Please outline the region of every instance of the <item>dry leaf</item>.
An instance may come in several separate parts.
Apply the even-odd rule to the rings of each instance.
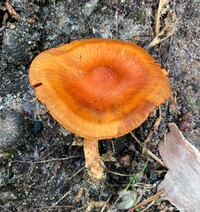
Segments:
[[[174,123],[169,124],[170,133],[167,134],[164,142],[159,145],[160,154],[164,162],[169,169],[164,179],[158,187],[159,191],[164,189],[164,196],[174,205],[181,211],[186,212],[200,212],[200,152],[183,137],[178,128]]]

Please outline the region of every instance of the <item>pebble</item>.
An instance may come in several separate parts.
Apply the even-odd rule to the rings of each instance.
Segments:
[[[10,151],[22,144],[25,140],[23,139],[25,135],[25,128],[26,124],[24,116],[20,113],[16,111],[12,110],[13,111],[6,112],[0,116],[0,152]]]
[[[35,135],[39,133],[39,131],[40,133],[43,127],[42,121],[38,120],[37,120],[35,121],[34,122],[32,128],[32,133]]]
[[[0,199],[1,201],[12,200],[16,200],[17,198],[15,194],[11,191],[7,190],[9,191],[0,191]]]
[[[132,158],[130,154],[126,154],[124,155],[123,155],[120,157],[118,161],[120,165],[122,168],[126,168],[130,167],[132,159]]]
[[[179,129],[182,131],[192,131],[194,127],[194,123],[192,121],[191,115],[188,113],[184,114],[180,119],[179,125]]]

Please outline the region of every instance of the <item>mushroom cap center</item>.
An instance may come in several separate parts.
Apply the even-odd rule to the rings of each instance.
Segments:
[[[86,86],[89,90],[92,89],[94,93],[98,96],[103,94],[102,91],[107,93],[111,92],[115,89],[119,82],[119,75],[112,67],[102,66],[97,66],[83,76],[85,81],[87,81]]]

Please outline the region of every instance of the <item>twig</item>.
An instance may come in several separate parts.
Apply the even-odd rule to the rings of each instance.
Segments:
[[[83,157],[79,155],[76,156],[70,156],[66,158],[55,158],[47,160],[39,161],[25,161],[15,160],[10,162],[13,163],[18,163],[33,164],[39,164],[52,162],[57,161],[62,161],[71,159],[79,157]]]
[[[75,208],[75,206],[72,206],[62,205],[60,206],[44,206],[37,208],[32,208],[25,211],[26,212],[35,211],[40,210],[44,211],[44,209],[49,209],[56,208],[54,209],[58,208],[56,209],[69,208]]]
[[[161,109],[159,106],[159,116],[155,123],[153,127],[153,131],[150,132],[148,136],[143,143],[131,132],[130,133],[130,134],[135,140],[142,148],[142,152],[145,153],[146,153],[150,156],[156,161],[164,167],[166,167],[167,168],[163,161],[160,159],[146,147],[147,142],[148,143],[152,136],[153,132],[157,130],[160,124],[161,118]]]
[[[155,200],[153,200],[146,208],[140,211],[140,212],[144,212],[148,210],[151,206],[155,204]]]
[[[135,202],[133,206],[137,205],[142,199],[142,198],[144,195],[146,191],[144,188],[140,193],[139,191],[139,196],[138,196],[136,201]]]
[[[108,204],[108,203],[113,195],[111,193],[111,195],[107,200],[105,204],[102,208],[100,212],[104,212],[105,209]]]
[[[155,37],[150,43],[147,48],[149,48],[158,44],[162,42],[168,38],[172,35],[174,34],[174,29],[169,26],[168,26],[164,25],[166,26],[160,31],[160,33],[156,36]],[[162,38],[160,37],[163,36],[165,34],[166,32],[166,36]]]
[[[82,167],[82,168],[78,170],[75,174],[74,174],[68,179],[70,180],[80,173],[80,172],[84,170],[85,167]]]
[[[144,152],[145,152],[150,156],[162,166],[166,168],[167,168],[163,161],[160,159],[153,153],[145,147],[144,148]]]
[[[6,0],[5,5],[8,11],[8,12],[11,16],[13,18],[16,20],[17,20],[21,17],[20,16],[14,9],[10,3],[10,1],[8,0]]]
[[[131,132],[130,133],[131,135],[135,140],[143,149],[143,153],[146,153],[150,156],[156,161],[164,167],[166,167],[163,161],[157,157],[154,153],[151,152],[148,148],[144,147],[143,146],[142,144],[136,136]]]
[[[153,40],[150,43],[147,48],[149,48],[158,44],[170,37],[170,36],[174,34],[174,28],[176,20],[176,14],[174,9],[172,10],[170,9],[168,3],[169,5],[169,0],[160,0],[159,2],[158,9],[156,14],[155,27],[155,36]],[[161,16],[165,14],[167,13],[167,18],[165,19],[163,28],[161,30],[160,20],[161,22]],[[163,7],[167,5],[167,7],[165,8]]]
[[[8,209],[1,205],[0,204],[0,208],[1,208],[8,212],[12,212],[12,211]]]
[[[107,172],[118,176],[128,177],[132,177],[133,175],[124,174],[116,172],[109,171],[105,171]]]
[[[116,33],[116,37],[117,39],[119,35],[118,26],[118,9],[117,7],[115,14],[115,21]]]
[[[70,190],[64,194],[59,200],[52,205],[52,207],[56,206],[59,202],[63,200],[70,192]]]
[[[130,133],[131,137],[133,137],[138,144],[142,147],[143,147],[143,146],[137,137],[131,132]]]
[[[108,211],[113,211],[113,209],[114,207],[121,198],[119,195],[118,197],[111,207]]]
[[[156,19],[155,23],[156,21],[155,26],[155,34],[158,35],[160,31],[160,21],[161,11],[164,5],[166,5],[168,2],[168,0],[160,0],[159,3],[158,9],[156,13]]]
[[[128,210],[128,212],[132,212],[137,209],[143,206],[144,205],[148,204],[148,203],[153,201],[159,198],[164,192],[164,190],[161,191],[150,197],[145,200],[132,208]]]
[[[154,122],[153,130],[152,130],[144,141],[143,143],[143,147],[146,147],[147,144],[150,140],[154,132],[157,131],[158,128],[160,124],[161,120],[161,116],[162,112],[161,113],[161,108],[159,105],[158,109],[159,115],[155,123]]]

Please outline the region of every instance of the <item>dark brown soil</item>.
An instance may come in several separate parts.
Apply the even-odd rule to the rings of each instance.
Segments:
[[[20,17],[17,21],[5,6],[5,0],[0,0],[0,129],[0,211],[4,212],[11,211],[15,212],[22,211],[118,211],[117,205],[119,201],[117,192],[125,188],[130,182],[129,190],[136,191],[138,203],[156,193],[157,186],[164,177],[166,170],[146,154],[142,153],[142,149],[130,133],[119,138],[99,142],[99,147],[101,155],[111,152],[116,161],[105,161],[107,180],[98,186],[88,180],[87,172],[84,168],[84,158],[82,146],[73,145],[79,138],[62,128],[50,115],[43,106],[35,99],[34,92],[28,81],[28,75],[30,63],[36,55],[45,50],[73,40],[98,37],[119,39],[132,41],[143,47],[168,70],[174,97],[161,106],[160,110],[155,111],[142,126],[132,132],[142,143],[148,138],[147,148],[159,157],[157,147],[159,142],[163,140],[164,134],[168,132],[167,123],[175,122],[188,140],[199,149],[200,123],[200,61],[199,54],[200,36],[199,15],[200,5],[198,0],[190,1],[171,1],[168,6],[176,15],[175,25],[167,19],[167,13],[162,15],[160,27],[164,27],[166,19],[174,28],[172,35],[158,44],[147,49],[150,42],[154,39],[155,19],[159,1],[154,1],[102,0],[96,1],[30,0],[9,0]],[[160,198],[146,211],[177,211],[177,209],[168,202]],[[153,127],[159,121],[159,115],[162,115],[158,129]],[[134,175],[140,173],[140,177],[131,182]]]

